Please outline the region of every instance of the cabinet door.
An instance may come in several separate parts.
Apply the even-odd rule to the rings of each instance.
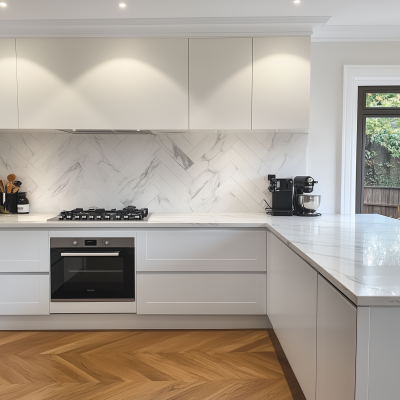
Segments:
[[[286,245],[269,232],[268,236],[267,295],[267,313],[288,360],[293,370],[307,400],[315,399],[316,369],[316,335],[317,301],[317,273]]]
[[[285,329],[287,322],[287,253],[288,249],[286,245],[273,235],[272,233],[268,232],[267,257],[268,261],[267,268],[267,314],[280,341],[284,340]]]
[[[0,315],[48,315],[50,302],[49,297],[50,290],[49,281],[49,275],[29,274],[20,274],[16,275],[10,274],[0,274]]]
[[[189,229],[157,229],[155,230],[137,232],[137,270],[146,272],[153,271],[196,271],[200,272],[211,271],[241,271],[245,272],[256,271],[266,271],[266,231],[233,229],[229,230]]]
[[[189,129],[251,129],[251,102],[252,80],[252,38],[229,38],[225,39],[189,39]]]
[[[188,129],[188,39],[56,39],[52,38],[40,39],[17,39],[20,128],[35,129],[76,129]]]
[[[252,129],[308,129],[309,125],[310,91],[310,61],[311,41],[310,37],[285,37],[281,38],[253,38],[253,92],[252,115]]]
[[[193,315],[198,314],[209,315],[213,314],[230,315],[266,315],[266,273],[260,273],[141,273],[137,273],[137,314],[186,314]]]
[[[357,311],[355,306],[348,301],[345,297],[323,278],[319,275],[318,280],[318,304],[317,327],[317,377],[316,396],[317,400],[354,400],[355,394],[356,331],[356,327]]]
[[[16,73],[17,69],[16,62],[15,43],[15,39],[0,39],[0,129],[18,129],[17,96],[17,86]]]
[[[315,399],[316,372],[317,310],[317,285],[318,273],[291,250],[287,249],[287,318],[284,350],[286,355],[307,400]]]
[[[49,272],[50,268],[50,253],[48,231],[37,231],[25,230],[23,231],[0,231],[0,238],[1,248],[5,250],[0,252],[0,272]]]

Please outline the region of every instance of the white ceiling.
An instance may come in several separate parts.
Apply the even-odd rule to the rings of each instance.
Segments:
[[[293,0],[4,0],[8,7],[0,8],[0,36],[188,36],[259,36],[285,33],[312,34],[313,41],[362,40],[400,40],[400,0],[301,0],[301,4],[294,4]],[[117,4],[122,1],[128,6],[122,10]]]

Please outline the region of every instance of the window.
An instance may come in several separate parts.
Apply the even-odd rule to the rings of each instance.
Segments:
[[[359,85],[358,90],[357,148],[356,181],[356,213],[372,214],[376,213],[399,219],[400,193],[400,86],[376,86],[368,87]]]

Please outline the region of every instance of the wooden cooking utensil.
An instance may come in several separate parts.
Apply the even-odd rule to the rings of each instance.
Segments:
[[[19,187],[15,186],[13,186],[12,189],[12,193],[17,193],[19,191]]]
[[[7,187],[6,193],[7,191],[7,193],[11,193],[12,192],[13,184],[10,182],[8,182]]]
[[[0,180],[0,190],[3,192],[7,191],[6,190],[6,185],[4,180]]]
[[[14,174],[9,174],[7,177],[8,181],[13,183],[15,181],[16,177]]]

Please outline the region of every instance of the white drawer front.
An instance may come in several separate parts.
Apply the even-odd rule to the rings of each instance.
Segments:
[[[0,274],[0,315],[49,315],[49,295],[50,291],[49,282],[49,275],[17,274]]]
[[[3,250],[0,254],[0,272],[49,272],[49,264],[50,256],[48,231],[33,231],[29,230],[23,231],[11,231],[0,231],[0,243]]]
[[[138,314],[205,314],[266,315],[266,273],[252,273],[248,274],[238,273],[137,273],[137,306]]]
[[[164,229],[137,233],[137,271],[242,271],[246,272],[253,271],[266,271],[266,232],[254,230],[218,230],[196,229]]]

